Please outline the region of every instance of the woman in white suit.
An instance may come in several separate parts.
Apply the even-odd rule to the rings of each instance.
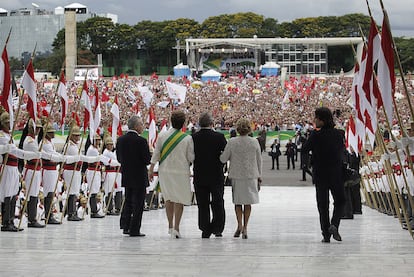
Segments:
[[[259,196],[258,191],[260,190],[262,167],[261,150],[258,140],[247,135],[251,132],[250,121],[244,118],[240,118],[236,124],[236,128],[240,136],[230,139],[227,144],[223,153],[221,154],[220,159],[223,163],[230,161],[229,174],[232,184],[232,194],[238,226],[236,231],[233,237],[239,237],[241,233],[243,239],[247,239],[247,227],[251,211],[251,205],[259,202]]]

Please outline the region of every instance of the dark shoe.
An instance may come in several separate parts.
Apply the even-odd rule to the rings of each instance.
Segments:
[[[105,213],[110,216],[116,216],[120,214],[112,211]]]
[[[248,239],[247,231],[243,231],[242,234],[242,239]]]
[[[342,241],[342,239],[340,235],[336,226],[332,225],[330,225],[329,230],[328,228],[330,234],[332,234],[332,236],[335,240],[340,241]]]
[[[202,236],[200,237],[205,238],[210,238],[211,234],[210,232],[202,232]]]
[[[354,211],[353,214],[356,214],[361,215],[362,213],[362,211]]]
[[[16,227],[13,225],[9,225],[1,227],[1,231],[4,232],[14,232],[23,231],[23,229],[18,230],[17,227]]]
[[[324,238],[320,241],[323,243],[330,243],[330,239],[326,238]]]
[[[61,224],[61,222],[56,220],[55,218],[51,217],[50,217],[47,223],[47,224],[51,224],[54,225],[52,224],[56,225]]]
[[[222,233],[214,233],[215,237],[223,237]]]
[[[132,233],[132,235],[130,232],[129,236],[132,237],[144,237],[147,236],[143,233],[139,233],[135,234]]]
[[[123,229],[123,234],[128,235],[129,235],[129,230],[127,229]]]
[[[102,215],[101,215],[97,213],[93,213],[92,215],[91,213],[91,218],[103,218],[106,216]]]
[[[347,216],[342,216],[341,219],[354,219],[353,215],[345,215]]]
[[[73,215],[67,218],[69,219],[66,220],[71,221],[81,221],[83,220],[76,215]]]
[[[36,221],[33,222],[29,222],[28,225],[29,228],[43,228],[46,226],[39,223]]]
[[[237,229],[234,234],[234,237],[240,237],[241,231],[241,229]]]
[[[145,207],[144,206],[143,211],[150,211],[150,208],[149,207]]]

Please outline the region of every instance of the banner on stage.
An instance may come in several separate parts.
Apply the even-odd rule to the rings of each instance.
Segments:
[[[74,79],[77,81],[81,81],[85,79],[86,73],[87,75],[87,80],[98,80],[99,76],[98,72],[98,68],[97,67],[95,68],[79,68],[75,69],[75,74]]]

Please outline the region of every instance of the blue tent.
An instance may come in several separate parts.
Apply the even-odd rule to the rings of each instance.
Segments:
[[[261,75],[264,76],[277,76],[280,68],[280,65],[279,65],[274,62],[267,62],[262,66],[261,67]]]
[[[189,77],[191,74],[190,69],[188,65],[184,65],[181,63],[174,67],[174,76],[177,77],[181,77],[185,76]]]
[[[203,82],[208,81],[219,81],[222,74],[216,71],[211,69],[201,75],[201,79]]]

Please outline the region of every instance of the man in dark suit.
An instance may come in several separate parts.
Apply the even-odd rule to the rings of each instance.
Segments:
[[[146,188],[149,184],[147,167],[150,163],[150,156],[149,147],[146,139],[140,136],[143,130],[143,124],[141,119],[136,116],[132,116],[128,122],[128,132],[124,135],[118,138],[116,146],[117,159],[121,163],[122,183],[122,187],[125,187],[125,205],[122,211],[120,222],[120,226],[124,234],[128,234],[131,236],[146,236],[140,230],[146,192]]]
[[[221,237],[224,229],[225,219],[224,201],[223,197],[224,191],[224,182],[223,165],[219,158],[227,143],[223,134],[216,132],[212,130],[213,122],[212,116],[208,113],[202,113],[199,119],[199,123],[201,130],[192,135],[194,143],[195,160],[194,161],[194,184],[198,208],[198,220],[199,228],[202,232],[202,238],[209,238],[212,233],[217,237]],[[210,204],[212,213],[212,220],[210,220]]]
[[[322,242],[329,243],[331,234],[336,241],[342,241],[338,231],[341,217],[343,213],[345,201],[345,197],[343,175],[343,154],[345,150],[344,137],[343,132],[334,128],[334,123],[332,113],[327,107],[322,107],[315,110],[315,123],[317,130],[313,131],[310,135],[307,142],[306,141],[301,150],[306,153],[312,152],[312,172],[313,182],[316,187],[316,197],[320,220],[321,227],[323,238]],[[334,207],[332,219],[329,218],[329,190],[334,200]]]

